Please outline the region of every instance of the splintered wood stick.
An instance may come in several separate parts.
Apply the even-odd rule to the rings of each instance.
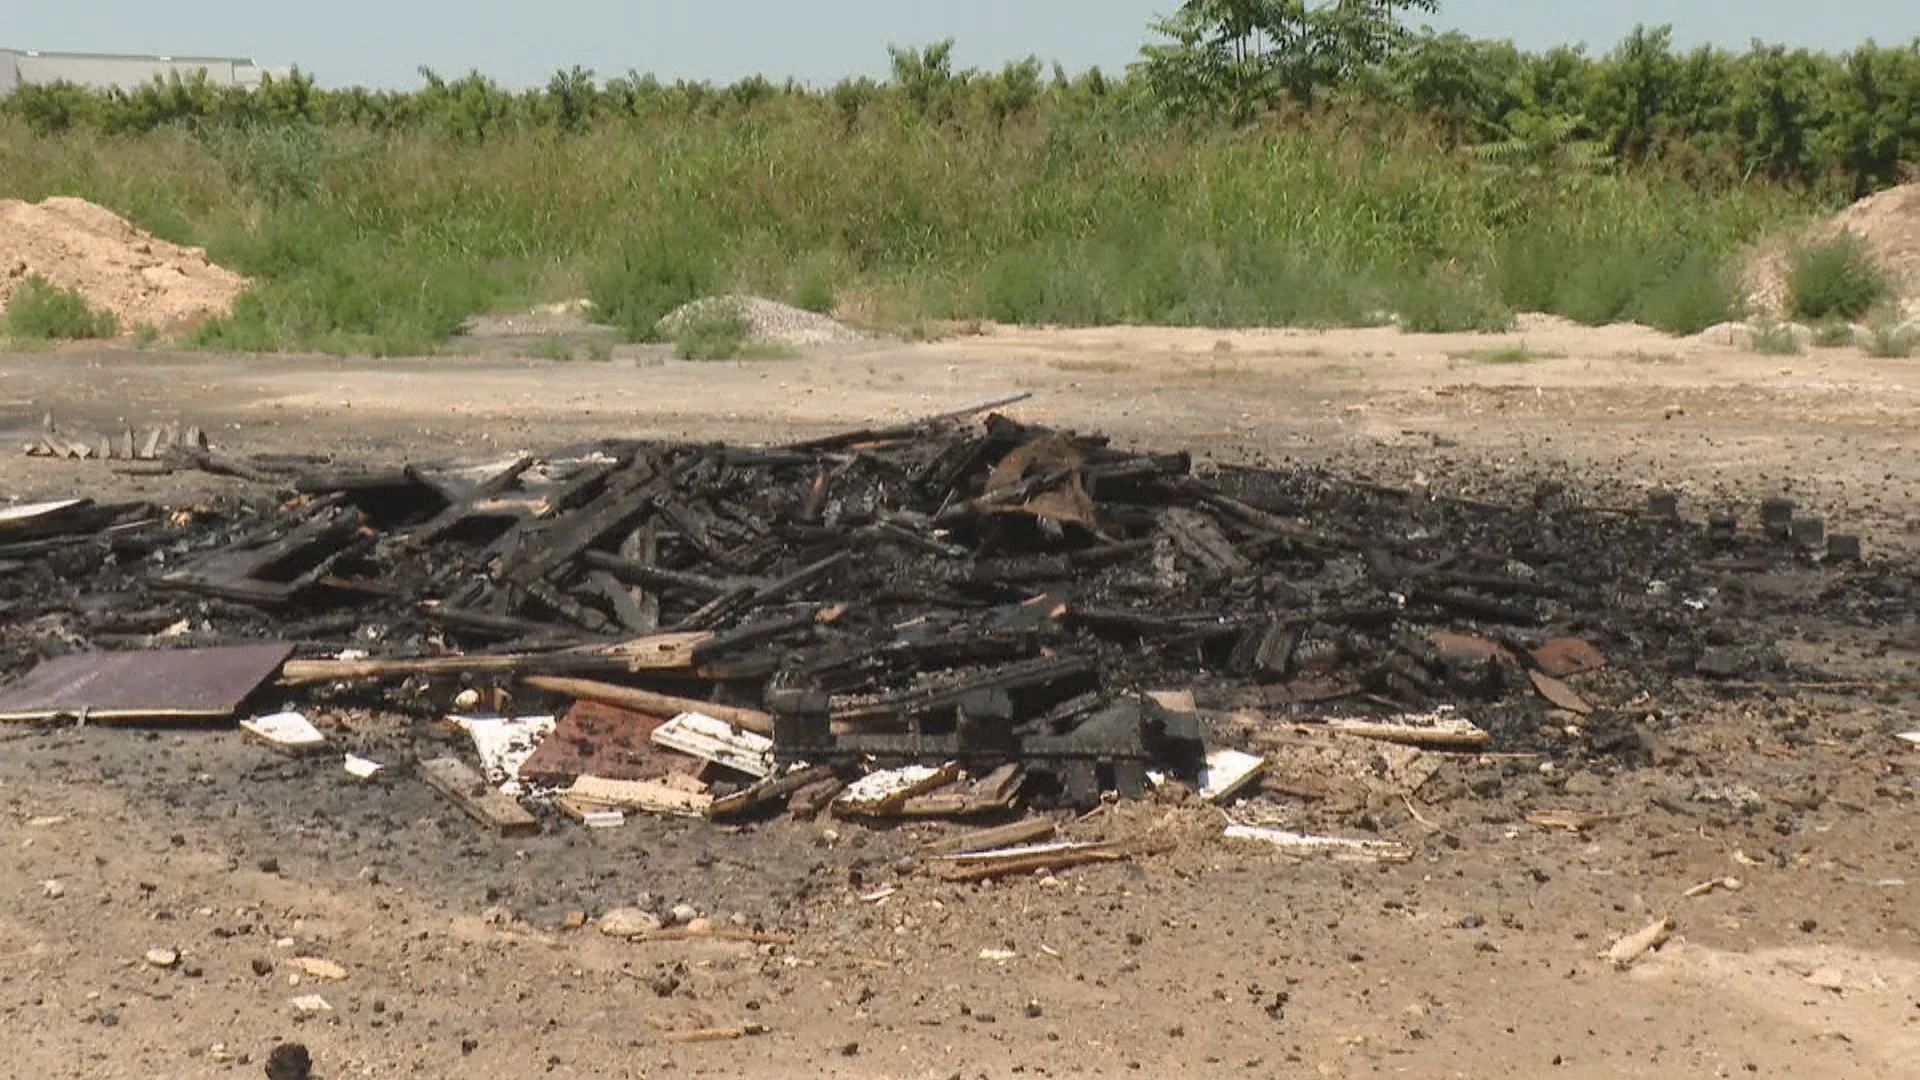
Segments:
[[[1676,924],[1671,917],[1662,917],[1639,931],[1619,939],[1603,956],[1615,969],[1624,970],[1630,967],[1642,957],[1667,942],[1673,933]]]
[[[729,1041],[764,1034],[766,1029],[760,1025],[743,1025],[741,1026],[717,1027],[664,1033],[664,1037],[668,1042],[687,1044],[708,1042]]]
[[[764,735],[772,735],[773,719],[770,714],[757,710],[679,697],[627,686],[585,679],[551,676],[530,676],[521,680],[529,687],[578,699],[627,708],[646,713],[671,716],[687,712],[697,712],[745,730]]]

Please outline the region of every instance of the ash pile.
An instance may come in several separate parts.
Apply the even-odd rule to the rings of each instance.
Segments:
[[[615,441],[481,465],[376,468],[263,457],[235,462],[200,447],[174,464],[249,478],[249,492],[195,507],[104,506],[83,499],[12,509],[0,521],[0,665],[17,681],[0,694],[0,720],[234,718],[270,697],[307,712],[355,701],[434,719],[487,708],[501,715],[454,720],[479,746],[485,785],[456,757],[417,762],[421,776],[492,825],[524,827],[515,796],[544,791],[582,821],[611,806],[721,815],[844,807],[932,816],[1092,804],[1171,783],[1220,799],[1260,770],[1261,759],[1240,752],[1264,727],[1287,726],[1446,750],[1529,750],[1632,758],[1645,692],[1678,679],[1750,680],[1785,675],[1773,643],[1797,622],[1873,623],[1915,610],[1912,568],[1860,560],[1859,543],[1775,500],[1755,520],[1686,521],[1670,495],[1630,508],[1583,508],[1549,485],[1499,505],[1371,485],[1300,468],[1199,467],[1186,453],[1149,453],[976,410],[773,448]],[[295,712],[254,720],[252,730],[287,746],[326,745],[326,733]]]

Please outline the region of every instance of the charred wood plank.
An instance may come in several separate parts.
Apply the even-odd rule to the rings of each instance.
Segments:
[[[621,580],[654,588],[678,589],[707,596],[723,595],[743,588],[756,589],[764,584],[753,579],[721,579],[690,572],[668,569],[601,551],[587,551],[582,559],[586,566],[608,572]]]
[[[1159,526],[1169,537],[1178,551],[1208,574],[1219,576],[1233,576],[1245,573],[1252,567],[1214,522],[1198,512],[1184,507],[1174,507],[1163,511],[1159,518]]]
[[[608,602],[617,621],[626,628],[638,633],[649,633],[658,627],[657,609],[650,614],[642,605],[639,591],[622,584],[612,573],[603,570],[591,571],[587,579],[593,589]]]
[[[934,415],[902,425],[885,428],[850,431],[792,444],[791,450],[839,450],[862,444],[895,441],[909,439],[940,426],[1024,401],[1032,396],[1031,392],[1024,392],[959,409]]]

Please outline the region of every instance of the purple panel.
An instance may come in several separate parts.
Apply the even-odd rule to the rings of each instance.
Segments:
[[[47,661],[0,692],[0,720],[34,720],[85,714],[92,719],[223,717],[232,715],[250,694],[278,671],[292,653],[292,645],[278,643],[214,648],[76,654]]]

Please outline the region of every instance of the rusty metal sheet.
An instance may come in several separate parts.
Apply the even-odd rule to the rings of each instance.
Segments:
[[[521,778],[531,783],[565,785],[586,774],[620,782],[658,780],[673,774],[697,776],[705,764],[696,758],[655,747],[649,742],[653,731],[667,722],[668,718],[587,701],[577,701],[519,769]]]
[[[1085,460],[1066,436],[1056,433],[1030,441],[1007,454],[991,471],[986,483],[986,492],[991,493],[1015,486],[1033,476],[1067,470],[1072,474],[1054,488],[1038,493],[1019,506],[1002,508],[1001,512],[1022,512],[1091,529],[1096,527],[1095,510],[1092,500],[1082,486],[1080,472]]]
[[[292,653],[291,644],[270,643],[216,648],[76,654],[47,661],[0,692],[0,721],[31,721],[83,715],[92,720],[114,720],[227,717],[276,672]]]
[[[1529,654],[1537,666],[1550,677],[1563,678],[1606,668],[1608,659],[1592,644],[1580,638],[1563,637],[1549,640],[1533,650]]]
[[[1529,676],[1540,696],[1556,707],[1564,710],[1582,715],[1589,715],[1594,711],[1594,707],[1578,694],[1572,687],[1561,681],[1538,671],[1530,671]]]
[[[1433,645],[1443,660],[1460,664],[1481,663],[1492,660],[1512,660],[1512,654],[1503,646],[1486,638],[1462,632],[1435,630],[1430,635]]]
[[[1360,693],[1364,688],[1358,681],[1342,676],[1320,676],[1308,675],[1284,683],[1263,687],[1262,696],[1267,704],[1275,706],[1322,703]]]

